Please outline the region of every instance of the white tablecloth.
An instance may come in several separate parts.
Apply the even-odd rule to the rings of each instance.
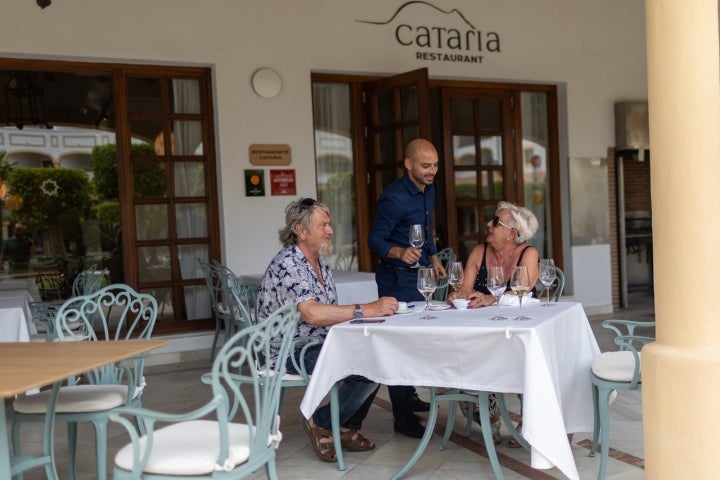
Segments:
[[[333,270],[332,274],[335,282],[338,298],[338,304],[345,305],[359,303],[368,303],[378,299],[378,293],[374,273],[351,271],[337,271]],[[262,278],[262,274],[256,274],[254,275],[241,275],[242,279],[252,288],[258,289]]]
[[[568,433],[593,431],[592,401],[589,374],[592,358],[600,352],[581,303],[561,302],[552,307],[543,307],[539,304],[524,306],[522,311],[532,319],[525,321],[512,320],[519,307],[501,307],[503,314],[511,319],[503,321],[488,320],[498,311],[497,307],[460,311],[453,309],[432,312],[436,319],[420,319],[424,312],[390,316],[384,323],[356,324],[345,323],[331,327],[301,405],[302,412],[307,418],[312,414],[334,383],[351,374],[360,374],[381,384],[447,387],[475,390],[524,393],[522,434],[531,446],[531,465],[536,468],[556,466],[571,479],[578,479],[578,474],[567,437]]]
[[[338,304],[342,305],[370,303],[378,299],[378,291],[374,273],[351,271],[332,271],[335,282],[338,298]]]
[[[25,342],[30,341],[30,335],[36,334],[37,330],[32,320],[29,304],[33,299],[27,290],[4,290],[0,289],[0,342]]]

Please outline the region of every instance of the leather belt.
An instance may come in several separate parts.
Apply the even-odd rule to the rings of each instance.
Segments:
[[[380,263],[383,266],[392,269],[407,272],[417,272],[417,268],[411,268],[392,264],[386,261],[381,260]]]

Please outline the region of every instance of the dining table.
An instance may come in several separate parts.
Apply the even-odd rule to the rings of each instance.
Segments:
[[[96,368],[140,355],[168,344],[168,339],[147,340],[60,342],[0,343],[0,394],[3,399],[0,403],[0,479],[5,480],[29,468],[45,465],[49,478],[57,478],[52,449],[52,443],[54,423],[54,402],[59,384],[67,378],[79,375]],[[5,407],[5,400],[25,392],[52,384],[54,394],[50,396],[44,431],[43,454],[38,457],[14,457],[10,455]]]
[[[350,375],[361,375],[380,384],[419,386],[490,392],[523,394],[522,435],[531,448],[531,467],[542,469],[556,467],[571,480],[579,478],[567,434],[593,431],[593,408],[589,373],[592,360],[600,351],[582,305],[577,302],[554,302],[548,308],[534,302],[520,307],[529,320],[516,320],[521,309],[517,306],[497,306],[460,310],[443,303],[432,303],[430,312],[423,311],[424,302],[415,302],[406,313],[379,318],[367,318],[358,323],[346,322],[335,325],[329,330],[301,404],[302,414],[308,419],[335,383]],[[408,471],[422,453],[432,433],[433,425],[428,425],[416,452],[393,478],[398,478]],[[491,320],[499,311],[506,320]],[[429,313],[433,318],[424,318]]]
[[[0,342],[26,342],[30,341],[31,336],[37,333],[36,327],[32,320],[29,304],[34,300],[31,294],[27,289],[18,287],[19,288],[0,288]]]

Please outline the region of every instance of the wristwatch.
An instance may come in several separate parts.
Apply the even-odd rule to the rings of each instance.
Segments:
[[[359,304],[355,304],[355,308],[353,316],[354,319],[362,319],[363,317],[363,312]]]

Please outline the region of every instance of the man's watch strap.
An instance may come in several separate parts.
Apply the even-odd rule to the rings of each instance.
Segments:
[[[356,319],[362,319],[363,317],[363,312],[360,306],[360,304],[355,304],[355,308],[353,318]]]

